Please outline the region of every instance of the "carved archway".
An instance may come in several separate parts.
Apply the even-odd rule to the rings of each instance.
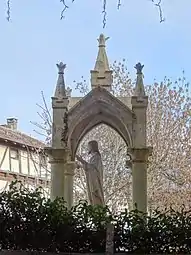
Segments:
[[[115,130],[123,139],[128,146],[132,146],[132,124],[133,114],[131,110],[124,104],[119,100],[102,88],[95,88],[84,98],[71,109],[68,114],[68,121],[69,125],[68,128],[69,132],[68,137],[68,147],[71,149],[72,159],[74,159],[77,147],[80,142],[85,135],[92,129],[96,126],[100,124],[105,124],[109,126]]]

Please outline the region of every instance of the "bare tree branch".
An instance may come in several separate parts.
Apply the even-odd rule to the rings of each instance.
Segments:
[[[11,15],[11,0],[7,0],[7,20],[10,21]]]
[[[64,15],[65,11],[70,7],[67,5],[65,0],[60,0],[60,1],[63,5],[64,6],[61,12],[61,16],[60,19],[62,20],[65,16]],[[75,0],[72,0],[72,4],[74,1]]]
[[[159,16],[160,22],[164,22],[165,20],[163,16],[163,12],[161,4],[162,4],[162,0],[151,0],[158,9],[159,13]],[[107,0],[102,0],[102,5],[103,21],[102,19],[103,24],[103,28],[105,28],[107,20],[106,21],[107,11]],[[61,20],[65,18],[64,14],[69,7],[70,7],[66,2],[66,0],[60,0],[63,6],[63,8],[61,12],[60,17]],[[6,0],[7,8],[7,20],[10,21],[11,17],[11,0]],[[116,0],[117,2],[117,9],[120,9],[121,5],[121,0]],[[76,0],[71,0],[71,3],[74,3],[75,1]]]
[[[157,0],[152,0],[152,1],[158,9],[159,13],[160,23],[165,21],[165,18],[163,17],[163,13],[161,5],[162,1],[163,0],[158,0],[157,4],[156,1]]]

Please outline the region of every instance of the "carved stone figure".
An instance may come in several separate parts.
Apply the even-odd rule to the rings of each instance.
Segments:
[[[98,144],[97,141],[91,141],[88,143],[89,153],[91,156],[89,162],[87,162],[80,156],[76,155],[77,160],[81,163],[86,175],[87,187],[89,202],[92,205],[104,205],[103,183],[103,168],[101,156],[98,148]]]
[[[66,91],[66,95],[67,97],[71,97],[72,89],[69,87],[67,87]]]

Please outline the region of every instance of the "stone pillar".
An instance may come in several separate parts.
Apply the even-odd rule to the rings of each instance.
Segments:
[[[65,175],[63,165],[64,165],[64,161],[62,159],[58,160],[53,159],[50,161],[51,165],[51,200],[53,200],[57,197],[63,197],[64,199],[65,191],[64,193],[65,179]]]
[[[151,155],[152,149],[151,147],[147,147],[145,148],[131,148],[128,150],[130,155],[131,155],[132,161],[132,182],[133,202],[133,208],[138,210],[144,213],[147,213],[147,171],[148,157]]]
[[[147,211],[147,163],[150,150],[147,146],[147,136],[146,131],[147,127],[146,122],[147,118],[146,117],[148,101],[148,97],[145,95],[143,82],[142,77],[143,76],[141,70],[138,70],[137,75],[137,79],[135,91],[136,95],[131,97],[132,109],[134,115],[132,121],[132,148],[130,148],[130,153],[132,161],[132,174],[133,206],[135,210],[135,204],[138,210],[144,213],[148,212]],[[137,63],[136,68],[140,67],[142,69],[143,66],[138,65]]]
[[[50,158],[51,170],[51,200],[53,200],[57,197],[63,197],[65,200],[65,166],[69,156],[68,151],[69,150],[63,149],[59,149],[48,147],[49,148],[45,148],[46,153],[48,154]]]
[[[64,197],[67,204],[67,207],[70,209],[73,205],[73,182],[74,172],[76,165],[77,164],[73,161],[70,161],[66,163],[64,168],[65,170],[65,180],[64,191],[65,197]]]

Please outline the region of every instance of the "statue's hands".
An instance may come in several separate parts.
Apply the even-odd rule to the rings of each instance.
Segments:
[[[86,162],[81,156],[77,155],[76,154],[76,159],[83,164],[87,163]]]

